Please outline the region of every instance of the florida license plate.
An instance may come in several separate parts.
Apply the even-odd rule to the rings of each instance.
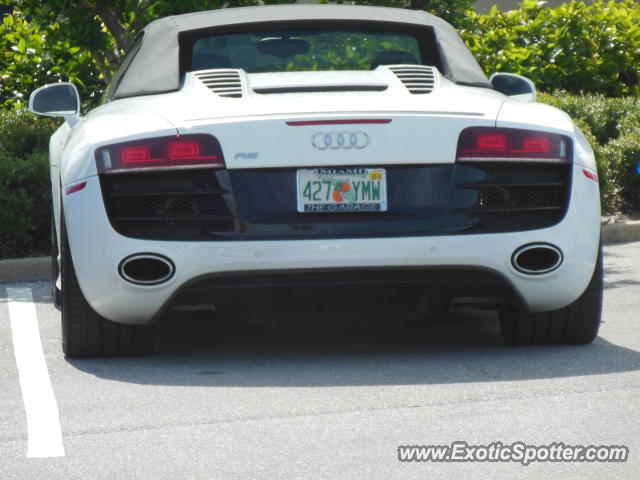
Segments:
[[[299,169],[297,173],[297,206],[298,212],[312,213],[375,212],[382,212],[387,210],[386,170],[381,168],[316,168],[314,169]]]

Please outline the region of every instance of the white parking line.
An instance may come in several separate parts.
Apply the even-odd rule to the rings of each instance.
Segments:
[[[60,457],[65,455],[57,405],[43,352],[40,336],[37,315],[30,288],[7,288],[9,313],[14,349],[23,401],[26,414],[28,435],[27,457],[37,458],[48,457]]]

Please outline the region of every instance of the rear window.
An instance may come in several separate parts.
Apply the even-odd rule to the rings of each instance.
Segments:
[[[407,33],[353,29],[312,29],[298,30],[293,29],[215,35],[199,38],[193,43],[191,55],[191,71],[218,68],[240,68],[249,73],[292,71],[336,70],[374,70],[378,65],[399,64],[423,64],[419,42],[413,35]]]

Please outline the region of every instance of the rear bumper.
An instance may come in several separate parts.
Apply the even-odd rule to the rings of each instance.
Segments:
[[[346,324],[352,319],[394,322],[418,319],[448,307],[454,298],[469,303],[509,304],[521,308],[527,308],[516,290],[502,275],[485,269],[453,267],[424,267],[384,268],[372,267],[367,268],[297,269],[291,270],[238,272],[210,274],[193,279],[181,287],[167,302],[159,313],[171,307],[215,304],[218,309],[228,310],[264,321],[288,319],[298,323],[312,321],[317,317],[325,321],[329,318]]]
[[[575,165],[569,207],[562,221],[549,228],[517,232],[453,235],[336,239],[218,241],[206,242],[166,241],[135,239],[122,236],[114,231],[107,218],[97,177],[87,179],[87,188],[64,197],[64,208],[72,255],[80,286],[88,301],[97,312],[112,321],[134,324],[148,324],[179,294],[203,279],[219,278],[218,287],[234,277],[248,279],[257,272],[268,279],[289,272],[322,276],[329,269],[364,272],[368,269],[399,272],[404,269],[417,269],[423,272],[479,271],[490,272],[512,291],[511,297],[518,299],[523,308],[532,311],[547,311],[564,307],[578,298],[587,286],[594,268],[599,242],[599,199],[597,183],[583,176],[580,165]],[[124,257],[140,252],[150,252],[166,256],[176,265],[175,273],[169,281],[160,285],[143,286],[130,284],[118,275],[117,266]],[[562,249],[564,261],[557,270],[544,275],[528,276],[516,271],[511,264],[511,254],[520,246],[534,242],[550,243]],[[358,282],[365,284],[375,281],[374,275],[363,275]],[[484,296],[481,281],[476,284],[477,292]],[[460,285],[460,292],[467,296],[467,292]],[[450,287],[455,290],[455,281]]]

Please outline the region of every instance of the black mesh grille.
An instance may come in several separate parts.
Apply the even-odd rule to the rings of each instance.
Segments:
[[[464,208],[457,208],[453,212],[465,214],[467,218],[477,219],[476,229],[487,231],[523,230],[541,228],[555,224],[563,217],[567,207],[570,182],[570,166],[559,164],[519,164],[515,163],[491,164],[479,162],[458,166],[455,187],[475,193],[475,203]]]
[[[526,208],[552,206],[556,205],[560,199],[558,199],[557,190],[552,188],[523,186],[517,188],[500,186],[502,187],[491,187],[480,190],[479,195],[479,203],[482,207],[491,208],[501,208],[505,207],[512,208]]]
[[[571,165],[474,162],[432,165],[378,166],[386,169],[388,211],[373,213],[313,214],[297,213],[296,168],[279,169],[201,170],[101,175],[101,183],[108,214],[113,227],[120,233],[128,237],[167,240],[234,240],[385,237],[423,235],[447,235],[519,231],[544,228],[558,223],[566,213],[570,189]]]
[[[109,218],[114,228],[123,235],[138,238],[161,239],[199,239],[210,238],[208,231],[228,232],[235,229],[234,218],[229,207],[231,203],[229,190],[221,185],[226,180],[226,171],[212,170],[194,170],[179,172],[154,172],[130,174],[101,175],[101,184]]]
[[[490,183],[494,182],[502,184],[525,185],[529,185],[537,183],[563,183],[566,179],[566,166],[555,164],[528,164],[506,163],[467,163],[466,165],[476,168],[484,173],[485,177],[485,182]]]
[[[174,191],[183,191],[188,192],[195,191],[191,174],[182,172],[170,174],[152,174],[151,178],[148,174],[126,175],[118,175],[111,184],[111,193],[115,194],[128,193],[162,193]]]
[[[193,203],[194,199],[188,196],[173,195],[169,196],[139,197],[127,197],[119,199],[118,216],[120,218],[154,217],[181,216],[191,216],[196,214],[196,207]]]

